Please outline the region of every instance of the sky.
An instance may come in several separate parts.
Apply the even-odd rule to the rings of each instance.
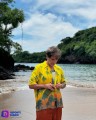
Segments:
[[[24,52],[25,51],[29,51],[31,53],[36,52],[40,52],[45,51],[48,47],[53,46],[57,46],[61,41],[63,39],[67,37],[73,37],[75,33],[81,30],[93,27],[94,26],[96,26],[96,0],[16,0],[15,4],[16,8],[20,9],[24,11],[25,19],[26,20],[15,29],[12,34],[14,35],[12,39],[14,42],[18,42],[22,47]],[[23,38],[22,35],[22,30],[23,32]]]

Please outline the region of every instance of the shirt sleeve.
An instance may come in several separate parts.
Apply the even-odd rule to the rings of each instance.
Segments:
[[[64,77],[64,72],[61,68],[61,83],[66,83],[65,76]]]
[[[38,82],[39,69],[37,65],[32,72],[30,79],[28,84],[31,85],[37,84]]]

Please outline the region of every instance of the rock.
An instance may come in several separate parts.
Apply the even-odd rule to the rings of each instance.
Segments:
[[[9,72],[1,66],[0,67],[0,80],[13,79],[14,78],[10,72]]]
[[[12,71],[13,71],[14,67],[14,60],[10,54],[6,51],[4,49],[0,48],[0,66],[1,66],[6,69]]]
[[[25,65],[17,64],[19,65],[15,65],[14,68],[14,72],[16,72],[20,70],[25,71],[29,70],[33,70],[34,68],[35,67],[30,67]]]

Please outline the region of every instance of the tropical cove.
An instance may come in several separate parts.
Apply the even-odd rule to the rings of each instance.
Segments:
[[[35,106],[36,106],[34,94],[34,90],[29,88],[28,84],[32,74],[37,65],[47,60],[46,52],[47,48],[53,46],[57,46],[61,52],[61,56],[58,60],[57,65],[61,68],[64,73],[64,78],[66,82],[66,87],[63,89],[60,88],[62,94],[62,98],[64,103],[64,108],[62,112],[62,120],[96,120],[96,21],[96,1],[93,1],[87,0],[85,5],[84,0],[80,1],[70,1],[62,0],[58,1],[54,0],[50,1],[51,0],[44,1],[36,0],[38,1],[30,0],[29,1],[23,0],[18,1],[14,0],[0,0],[0,120],[7,118],[7,120],[15,119],[22,120],[36,120],[36,111]]]

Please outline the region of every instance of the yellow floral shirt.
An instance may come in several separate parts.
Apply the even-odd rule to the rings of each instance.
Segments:
[[[52,90],[41,88],[43,89],[40,89],[34,90],[35,94],[36,104],[36,110],[38,111],[44,109],[50,108],[63,107],[62,97],[61,94],[60,89],[55,89],[54,91],[50,91]],[[31,77],[29,81],[29,85],[40,84],[45,84],[52,83],[52,72],[49,66],[48,66],[46,61],[44,61],[44,62],[37,65],[33,71]],[[54,69],[56,73],[55,80],[54,79],[54,84],[61,83],[65,82],[64,76],[62,68],[57,65],[54,65]]]

